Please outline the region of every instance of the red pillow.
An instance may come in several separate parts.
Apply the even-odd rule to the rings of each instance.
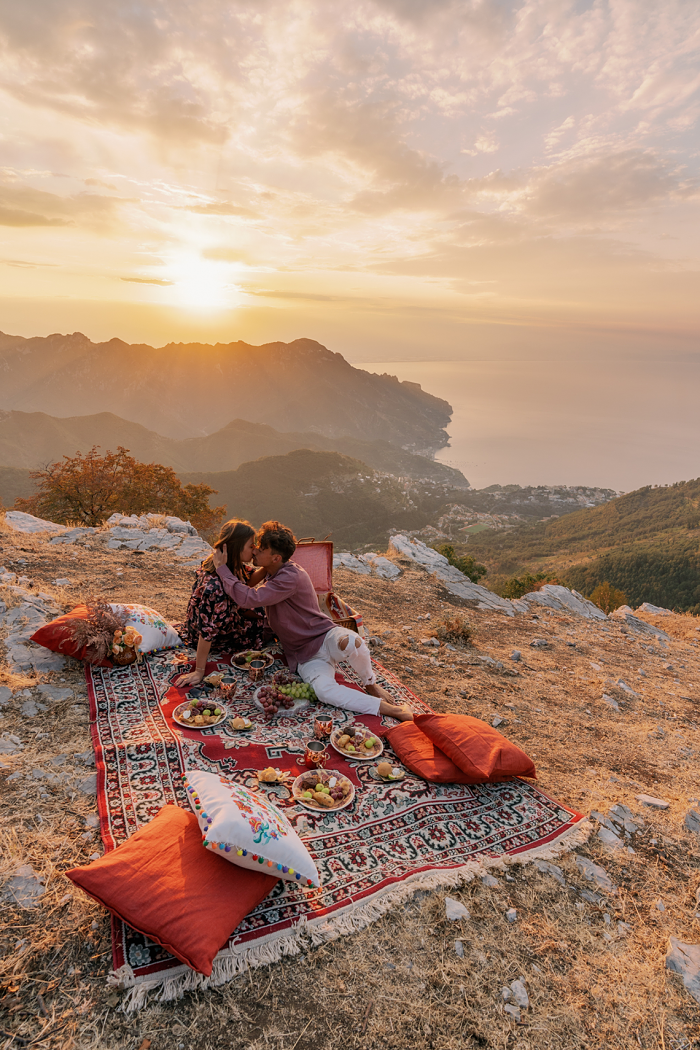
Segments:
[[[68,878],[119,918],[195,970],[207,976],[211,975],[213,959],[245,916],[270,892],[278,880],[275,876],[240,868],[203,847],[201,834],[195,814],[167,804],[151,822],[114,850],[87,866],[66,871]]]
[[[70,627],[72,619],[86,619],[88,612],[86,605],[79,605],[68,613],[59,617],[38,629],[31,637],[32,641],[52,651],[73,657],[79,660],[84,660],[86,646],[79,646],[72,634]],[[113,667],[112,660],[104,660],[92,665],[96,666]]]
[[[416,714],[415,723],[461,770],[473,778],[470,783],[497,782],[516,776],[524,776],[536,779],[536,770],[533,762],[524,752],[495,729],[478,719],[463,714]]]
[[[428,781],[439,783],[449,783],[470,784],[475,782],[469,775],[465,773],[445,754],[412,722],[404,722],[386,731],[385,736],[391,747],[403,764],[416,775]]]

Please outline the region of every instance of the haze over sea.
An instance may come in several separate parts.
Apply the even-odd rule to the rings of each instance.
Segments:
[[[684,356],[669,363],[668,359],[560,360],[503,360],[352,362],[369,371],[396,374],[400,379],[420,383],[425,390],[449,401],[455,411],[449,429],[450,446],[438,453],[435,459],[460,469],[476,489],[493,484],[559,484],[601,486],[625,492],[649,484],[666,484],[699,476],[700,415],[697,392],[700,387],[700,356]]]

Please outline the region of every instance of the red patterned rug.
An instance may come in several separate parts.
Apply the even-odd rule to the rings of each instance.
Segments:
[[[287,787],[259,786],[285,813],[309,849],[321,876],[321,888],[308,890],[283,880],[232,934],[227,946],[218,954],[209,980],[194,972],[125,924],[113,920],[114,980],[130,990],[126,1008],[138,1008],[153,990],[161,1001],[171,999],[192,988],[223,983],[248,967],[266,964],[363,927],[418,889],[455,886],[492,866],[554,856],[584,841],[590,833],[585,819],[524,781],[474,787],[429,784],[409,773],[402,781],[388,784],[372,779],[369,763],[349,762],[333,751],[329,766],[343,772],[355,784],[356,796],[350,808],[334,813],[311,813],[295,803]],[[239,735],[226,726],[200,731],[181,730],[169,716],[185,695],[170,683],[179,670],[172,652],[151,655],[144,663],[121,669],[87,668],[102,837],[107,852],[125,840],[170,803],[189,809],[180,776],[185,769],[212,770],[257,789],[256,770],[272,765],[295,774],[304,770],[301,762],[317,710],[330,712],[336,725],[352,720],[344,712],[315,705],[291,716],[283,711],[269,724],[253,704],[253,687],[243,672],[234,672],[240,684],[232,710],[256,722],[253,731]],[[393,675],[375,663],[379,682],[400,701],[418,710],[430,710]],[[394,720],[359,715],[355,719],[380,735]],[[209,660],[208,671],[230,668],[227,658]],[[345,680],[352,685],[352,672],[348,669]]]

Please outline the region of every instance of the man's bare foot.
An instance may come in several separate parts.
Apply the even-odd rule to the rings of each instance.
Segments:
[[[397,705],[389,693],[382,687],[375,683],[375,684],[365,686],[365,691],[370,695],[380,699],[379,714],[389,716],[401,721],[413,721],[413,714],[407,705]]]

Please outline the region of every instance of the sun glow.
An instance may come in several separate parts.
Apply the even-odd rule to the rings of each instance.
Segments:
[[[240,299],[241,290],[232,280],[232,265],[203,259],[200,255],[190,252],[184,252],[174,258],[166,270],[167,279],[173,282],[169,290],[168,298],[176,305],[199,310],[215,310],[237,305]]]

